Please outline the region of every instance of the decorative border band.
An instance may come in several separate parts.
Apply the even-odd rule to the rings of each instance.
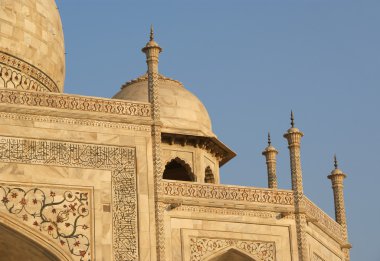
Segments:
[[[271,204],[279,204],[289,206],[294,205],[294,197],[292,191],[288,191],[252,188],[246,187],[234,187],[222,186],[207,184],[199,184],[180,182],[161,181],[160,185],[162,186],[163,195],[168,196],[183,197],[187,197],[199,199],[208,199],[227,200],[234,201],[238,204],[244,202],[251,202]]]
[[[36,67],[26,62],[19,58],[9,54],[0,51],[0,64],[2,64],[10,67],[32,78],[37,81],[47,89],[48,91],[53,92],[60,92],[59,88],[58,87],[54,81],[46,74]],[[28,82],[31,79],[27,79]]]
[[[40,107],[58,109],[63,109],[77,111],[94,112],[107,113],[117,115],[125,115],[143,117],[150,117],[151,113],[151,105],[147,103],[138,103],[126,101],[107,99],[96,98],[83,96],[69,95],[48,93],[44,93],[27,91],[11,90],[4,89],[0,91],[0,103],[7,104],[12,104],[28,106]]]

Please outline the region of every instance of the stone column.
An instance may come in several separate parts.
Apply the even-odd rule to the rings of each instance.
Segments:
[[[163,169],[162,171],[161,152],[161,129],[162,125],[160,121],[159,87],[158,70],[159,55],[163,49],[154,41],[154,36],[153,27],[151,27],[150,34],[150,40],[142,50],[146,55],[146,61],[148,69],[148,88],[149,102],[151,103],[152,121],[153,119],[152,128],[152,154],[153,164],[154,186],[154,197],[155,217],[151,217],[151,224],[155,223],[151,230],[152,235],[155,235],[155,244],[151,241],[152,245],[155,245],[157,256],[157,260],[165,260],[164,253],[165,253],[164,244],[164,239],[159,235],[163,233],[162,216],[163,211],[162,207],[158,201],[158,197],[160,192],[160,182],[162,178]]]
[[[267,170],[268,180],[268,187],[273,189],[277,189],[278,187],[276,172],[276,156],[278,152],[271,144],[270,132],[269,134],[268,132],[268,145],[262,153],[262,155],[264,155],[266,159]]]
[[[292,189],[294,192],[295,218],[296,227],[297,235],[297,241],[298,249],[299,261],[309,261],[308,245],[306,235],[306,227],[307,225],[305,212],[302,207],[303,191],[302,171],[301,164],[301,157],[300,150],[301,138],[303,137],[303,133],[299,129],[294,127],[294,116],[292,111],[291,114],[291,127],[284,135],[288,142],[288,145],[290,157],[291,177]]]
[[[328,177],[331,180],[334,197],[335,215],[336,222],[340,224],[342,227],[343,236],[346,241],[348,241],[348,235],[346,218],[346,214],[344,198],[343,187],[344,189],[343,182],[346,176],[338,167],[336,156],[334,154],[334,169]],[[352,246],[347,242],[346,246],[342,248],[345,253],[346,257],[346,261],[350,260],[349,259],[349,250]]]

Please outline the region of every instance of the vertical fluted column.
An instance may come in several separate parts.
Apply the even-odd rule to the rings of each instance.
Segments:
[[[291,179],[292,183],[292,189],[300,198],[303,194],[303,187],[302,174],[301,161],[300,150],[301,138],[303,137],[303,133],[299,129],[294,127],[294,116],[292,111],[291,116],[291,127],[284,135],[288,142],[288,146],[290,155]]]
[[[348,241],[348,235],[346,217],[345,203],[344,201],[343,182],[346,176],[338,167],[338,165],[335,154],[334,157],[334,169],[328,177],[331,180],[334,198],[335,214],[336,222],[342,226],[344,240]],[[346,248],[344,246],[343,250],[346,256],[346,261],[350,260],[349,259],[349,252],[350,246],[348,243]]]
[[[158,197],[160,189],[159,185],[162,178],[161,146],[161,129],[160,114],[159,93],[158,70],[159,55],[163,49],[154,41],[153,27],[151,27],[150,36],[150,40],[142,50],[146,55],[146,61],[148,69],[148,89],[149,101],[151,104],[152,118],[153,122],[152,127],[152,152],[153,164],[155,207],[155,216],[151,223],[155,222],[156,224],[154,233],[156,234],[156,242],[155,242],[157,254],[157,260],[165,260],[164,253],[164,244],[163,240],[160,236],[163,232],[162,220],[160,220],[160,206],[158,201]]]
[[[268,187],[270,188],[277,189],[278,187],[276,171],[276,156],[278,152],[271,144],[271,140],[269,132],[268,134],[268,145],[262,153],[262,155],[264,155],[266,159],[267,170],[268,180]]]
[[[308,245],[306,235],[306,228],[307,224],[306,219],[306,215],[302,209],[303,187],[302,175],[301,158],[300,147],[303,134],[299,129],[294,127],[294,116],[292,111],[291,114],[291,127],[284,135],[288,142],[289,153],[290,155],[290,159],[291,177],[292,189],[294,192],[295,216],[295,221],[296,225],[299,261],[309,261]]]
[[[149,102],[151,103],[153,124],[152,127],[152,132],[153,146],[152,150],[153,156],[153,164],[155,178],[159,180],[161,176],[162,171],[161,158],[161,133],[160,112],[159,95],[158,72],[158,61],[159,55],[162,49],[154,40],[153,26],[151,27],[150,36],[150,40],[142,50],[146,55],[146,61],[148,69],[148,88]]]

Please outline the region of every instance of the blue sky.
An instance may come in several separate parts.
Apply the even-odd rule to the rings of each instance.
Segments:
[[[260,152],[265,148],[267,131],[271,132],[273,145],[279,150],[278,161],[279,187],[290,188],[289,156],[286,141],[282,136],[289,127],[289,114],[291,109],[295,112],[296,124],[305,134],[302,145],[302,158],[305,194],[330,215],[334,216],[332,191],[330,182],[326,177],[333,168],[333,153],[337,154],[340,167],[349,176],[345,181],[345,192],[350,240],[353,245],[351,260],[380,261],[378,245],[380,207],[378,194],[380,178],[378,165],[380,141],[380,89],[380,1],[341,1],[337,0],[283,1],[149,1],[109,0],[57,0],[64,26],[67,64],[65,92],[93,96],[112,97],[123,83],[144,73],[146,69],[144,56],[140,50],[147,41],[149,26],[154,23],[157,42],[165,49],[160,58],[160,72],[181,82],[205,103],[213,122],[213,129],[220,139],[237,152],[238,156],[222,168],[222,183],[267,187],[265,161]]]

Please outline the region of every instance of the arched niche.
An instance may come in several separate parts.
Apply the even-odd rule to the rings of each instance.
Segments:
[[[204,181],[205,183],[209,183],[214,184],[215,182],[215,178],[211,168],[208,166],[207,168],[206,166],[205,173],[205,177]]]
[[[195,175],[192,173],[191,168],[185,161],[177,157],[167,163],[165,167],[163,175],[163,179],[173,180],[186,181],[196,181]]]
[[[241,250],[237,249],[233,247],[229,247],[221,250],[204,259],[203,261],[255,261],[260,259],[256,259],[248,253],[245,252]]]
[[[12,218],[0,213],[0,259],[5,256],[7,261],[21,261],[19,260],[28,261],[72,261],[72,258],[62,251],[62,249],[54,243],[44,238],[44,236],[38,234],[38,231],[35,231],[31,228],[25,226]]]

